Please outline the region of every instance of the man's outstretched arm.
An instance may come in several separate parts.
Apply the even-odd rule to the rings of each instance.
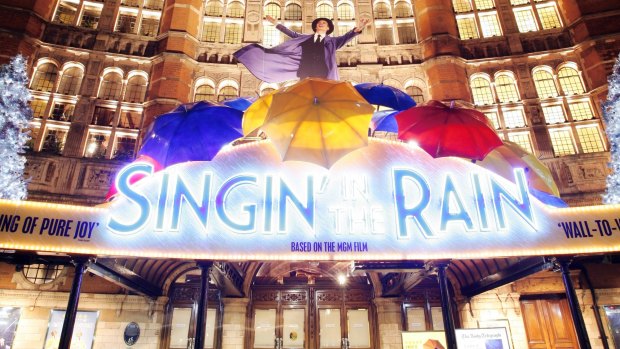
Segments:
[[[370,19],[365,18],[360,20],[360,24],[352,29],[352,30],[348,32],[341,36],[336,37],[334,38],[336,43],[336,48],[340,48],[343,46],[354,37],[358,35],[370,21]]]
[[[280,31],[286,35],[292,38],[297,38],[300,34],[296,32],[291,30],[283,25],[279,24],[278,24],[277,20],[269,15],[266,15],[266,20],[270,22],[273,25]]]

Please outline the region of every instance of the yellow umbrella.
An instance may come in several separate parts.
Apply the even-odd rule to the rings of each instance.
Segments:
[[[524,169],[530,187],[559,197],[560,195],[559,190],[553,179],[551,172],[542,162],[515,143],[508,141],[504,141],[502,146],[497,147],[492,151],[481,161],[476,162],[476,164],[488,169],[497,174],[512,181],[514,178],[513,168],[518,167]]]
[[[272,105],[273,95],[278,91],[276,90],[262,96],[249,106],[244,113],[242,121],[242,130],[245,137],[262,126],[270,106]]]
[[[360,95],[350,83],[334,81],[317,78],[308,78],[273,95],[273,99],[262,129],[269,137],[281,155],[283,160],[296,160],[310,162],[329,168],[339,159],[350,152],[368,144],[368,129],[374,108]]]

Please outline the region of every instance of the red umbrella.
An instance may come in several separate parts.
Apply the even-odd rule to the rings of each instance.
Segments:
[[[490,122],[485,115],[475,110],[455,107],[453,103],[449,106],[437,101],[431,101],[425,105],[414,107],[395,115],[398,125],[398,138],[404,141],[413,141],[428,153],[435,158],[449,156],[454,156],[478,160],[482,160],[491,150],[502,145],[502,141],[495,132]]]

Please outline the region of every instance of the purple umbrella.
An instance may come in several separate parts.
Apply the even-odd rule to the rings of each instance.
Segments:
[[[394,87],[382,84],[372,83],[363,83],[355,85],[356,90],[371,104],[383,106],[400,111],[408,109],[417,105],[411,97],[401,90]]]
[[[194,103],[182,105],[176,108],[171,112],[157,117],[147,131],[144,143],[138,154],[151,157],[164,167],[179,163],[190,161],[210,161],[220,151],[222,147],[243,136],[241,128],[242,112],[233,108],[215,105],[209,102],[202,101]]]
[[[388,110],[380,111],[373,113],[370,126],[371,132],[373,134],[377,131],[389,132],[398,133],[398,125],[395,116],[400,111]]]

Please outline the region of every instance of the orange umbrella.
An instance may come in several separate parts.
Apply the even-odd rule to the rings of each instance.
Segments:
[[[246,136],[256,130],[262,126],[268,111],[273,99],[273,95],[279,91],[275,90],[263,96],[262,96],[249,106],[244,113],[242,121],[242,128],[244,136]]]
[[[484,167],[499,175],[514,182],[514,177],[513,168],[523,168],[530,187],[553,195],[559,197],[560,195],[559,190],[554,180],[550,170],[539,160],[533,155],[529,153],[515,143],[505,140],[503,145],[496,148],[487,155],[484,160],[476,162],[477,165]]]
[[[284,160],[297,160],[311,162],[329,168],[339,159],[350,152],[368,144],[368,129],[374,108],[361,96],[349,82],[342,82],[316,78],[307,78],[273,95],[273,99],[262,128],[272,141]]]
[[[431,101],[427,105],[414,107],[399,113],[395,117],[398,124],[398,138],[405,141],[413,141],[433,157],[455,156],[477,160],[482,160],[491,150],[503,144],[501,140],[497,135],[487,118],[481,113],[473,109],[467,109],[456,107],[452,104],[448,106],[438,101]]]

